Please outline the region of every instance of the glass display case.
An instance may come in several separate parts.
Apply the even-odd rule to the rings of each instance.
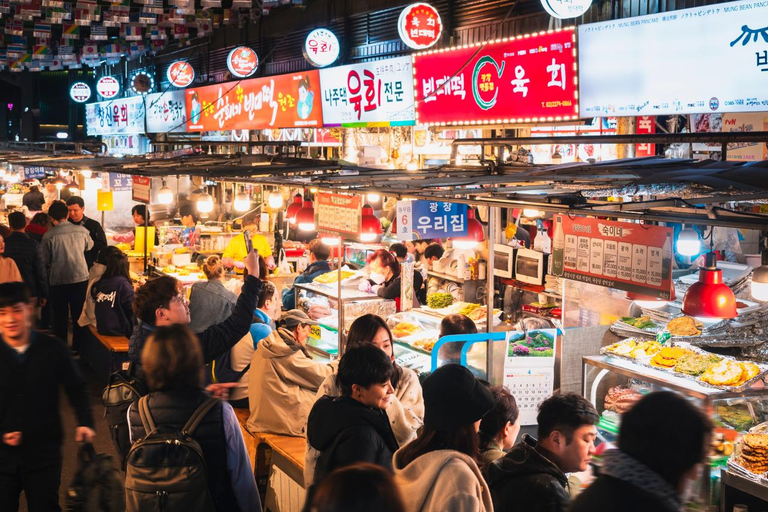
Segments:
[[[387,246],[380,244],[368,244],[349,242],[344,242],[344,261],[352,264],[359,268],[361,268],[365,266],[368,259],[376,250],[383,249],[387,249]]]

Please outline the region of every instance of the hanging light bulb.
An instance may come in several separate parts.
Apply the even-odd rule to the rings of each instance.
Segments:
[[[557,150],[552,154],[551,159],[553,165],[558,165],[562,163],[562,157],[560,153]]]
[[[302,207],[303,203],[303,198],[301,194],[297,193],[294,197],[292,203],[287,207],[286,216],[288,220],[291,225],[295,225],[296,221],[296,216],[298,212]]]
[[[382,233],[381,224],[379,220],[374,214],[374,210],[369,204],[365,204],[361,211],[361,229],[360,240],[364,242],[371,242],[376,240]]]
[[[79,191],[79,186],[77,182],[73,180],[73,181],[68,184],[67,187],[71,194],[78,194],[80,190]]]
[[[761,266],[755,269],[752,276],[751,287],[751,294],[753,298],[759,301],[768,301],[768,249],[764,249],[762,252],[762,262]]]
[[[379,202],[381,198],[380,194],[373,192],[367,194],[367,200],[370,202],[374,203]]]
[[[340,238],[336,236],[328,234],[322,234],[320,239],[322,243],[328,246],[336,246],[340,243]]]
[[[415,159],[412,159],[406,166],[406,170],[409,171],[414,171],[418,170],[419,165]]]
[[[537,218],[542,216],[542,212],[538,210],[534,209],[523,209],[522,213],[524,217],[529,218]]]
[[[313,201],[309,200],[304,200],[302,208],[296,213],[296,223],[298,224],[298,228],[303,231],[315,231],[315,219]]]
[[[687,315],[696,317],[728,319],[737,317],[736,302],[734,293],[727,285],[723,283],[722,270],[717,268],[717,254],[709,251],[706,255],[706,266],[699,269],[699,280],[690,286],[683,299],[682,312]]]
[[[214,206],[212,197],[209,193],[205,192],[199,195],[196,206],[198,211],[202,213],[208,213],[212,212]]]
[[[268,204],[271,209],[276,210],[282,208],[283,204],[283,198],[279,191],[274,191],[269,194],[268,199]]]
[[[473,208],[469,208],[467,211],[467,236],[462,238],[454,239],[453,244],[456,248],[463,249],[474,249],[481,242],[485,240],[484,230],[482,225],[475,217],[475,212]]]
[[[84,179],[90,179],[92,176],[92,171],[89,169],[84,169],[80,171],[80,172]]]
[[[57,190],[61,191],[67,184],[68,186],[68,181],[62,177],[58,177],[53,180],[54,185],[57,189]]]
[[[697,232],[691,228],[686,228],[683,224],[683,228],[678,237],[676,248],[678,253],[683,256],[688,256],[692,257],[698,255],[701,251],[701,244],[699,236]]]
[[[158,200],[160,204],[168,205],[172,203],[174,198],[174,194],[172,190],[167,186],[165,180],[162,180],[162,186],[158,193]]]
[[[236,194],[233,205],[234,209],[239,212],[244,212],[250,210],[251,205],[251,201],[249,195],[245,193],[242,187],[240,192]]]

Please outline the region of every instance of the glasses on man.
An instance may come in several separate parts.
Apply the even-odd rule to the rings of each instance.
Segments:
[[[176,296],[172,298],[169,302],[169,307],[172,302],[177,302],[185,306],[189,305],[189,302],[185,296],[181,295],[176,295]]]

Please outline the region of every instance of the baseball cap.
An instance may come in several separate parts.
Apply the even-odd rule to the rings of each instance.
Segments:
[[[290,330],[301,324],[310,325],[319,325],[314,321],[303,311],[298,309],[292,309],[287,312],[283,315],[282,320],[286,328]]]
[[[467,368],[457,364],[448,364],[436,369],[423,383],[423,394],[425,409],[425,415],[424,422],[427,427],[437,431],[452,431],[482,419],[492,408],[494,404],[494,398],[489,389],[473,376]]]

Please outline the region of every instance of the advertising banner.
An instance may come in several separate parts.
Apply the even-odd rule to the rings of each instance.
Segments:
[[[365,126],[399,126],[415,124],[412,65],[410,56],[319,70],[322,90],[323,121],[326,126],[360,127]]]
[[[165,91],[167,92],[147,95],[146,106],[147,133],[186,132],[186,109],[184,95],[184,91]]]
[[[768,9],[764,1],[747,1],[724,3],[633,18],[581,25],[579,29],[579,80],[581,117],[688,114],[718,112],[767,111],[768,106]]]
[[[722,114],[722,132],[739,132],[768,131],[768,114],[762,113],[750,113],[746,114]],[[728,144],[727,155],[727,161],[733,161],[754,162],[768,159],[768,149],[765,143],[734,143]]]
[[[21,167],[23,170],[24,179],[36,179],[43,180],[46,176],[46,166],[28,166],[26,165]],[[55,173],[57,169],[53,168],[50,170]]]
[[[672,287],[672,263],[673,255],[672,228],[587,218],[558,215],[555,219],[555,226],[553,236],[552,273],[564,278],[665,299],[670,299]]]
[[[102,137],[102,142],[106,145],[108,154],[113,155],[142,155],[150,152],[150,142],[148,138],[142,135],[112,135]]]
[[[412,201],[397,201],[397,238],[407,240],[414,239],[425,239],[454,237],[459,238],[467,236],[467,204],[421,200]]]
[[[362,198],[359,196],[325,193],[317,193],[315,207],[316,227],[319,232],[334,234],[358,236],[361,228],[361,216]]]
[[[85,105],[87,135],[92,136],[127,134],[144,134],[144,108],[143,97],[133,97],[93,103]]]
[[[306,127],[318,127],[322,125],[322,106],[320,100],[315,98],[320,89],[319,74],[317,70],[313,70],[299,73],[252,79],[213,85],[185,90],[185,102],[189,120],[186,131],[208,131],[225,130]]]
[[[485,45],[479,52],[477,46],[439,51],[430,51],[413,56],[416,109],[416,119],[419,124],[434,125],[439,123],[454,124],[494,124],[539,121],[557,121],[575,119],[578,115],[575,34],[571,28],[530,36],[523,36]]]

